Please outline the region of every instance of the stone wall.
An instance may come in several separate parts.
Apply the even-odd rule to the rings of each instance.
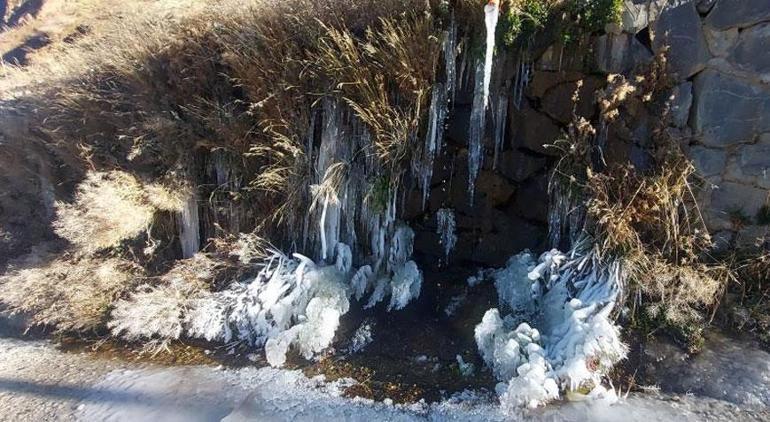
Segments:
[[[682,2],[664,9],[652,24],[653,44],[657,49],[669,46],[669,62],[678,83],[675,100],[682,130],[691,135],[685,149],[708,185],[701,199],[702,210],[719,246],[744,248],[763,245],[770,226],[770,211],[767,207],[770,190],[770,38],[770,3],[766,0],[702,0],[693,2]]]
[[[670,131],[693,161],[706,186],[699,199],[703,215],[720,248],[761,246],[770,226],[770,172],[770,2],[766,0],[625,0],[621,23],[608,26],[602,34],[575,40],[569,46],[558,42],[538,51],[530,51],[530,75],[521,103],[513,99],[521,58],[516,51],[498,48],[491,94],[509,93],[508,118],[497,163],[493,163],[494,112],[488,112],[484,165],[477,182],[477,196],[472,206],[467,195],[467,137],[473,84],[469,80],[459,92],[449,118],[444,154],[437,158],[428,210],[420,209],[417,191],[407,203],[406,215],[417,232],[416,251],[440,261],[443,257],[436,228],[435,212],[442,207],[456,211],[458,241],[449,262],[497,265],[522,248],[546,248],[547,184],[556,151],[545,146],[562,137],[572,117],[572,98],[579,80],[583,81],[575,111],[585,118],[596,121],[595,91],[604,87],[608,74],[621,73],[630,78],[645,71],[657,53],[666,51],[668,68],[675,84],[670,101]],[[640,168],[645,168],[652,131],[658,123],[643,103],[633,99],[623,106],[623,117],[609,127],[605,154],[618,161],[628,161]]]

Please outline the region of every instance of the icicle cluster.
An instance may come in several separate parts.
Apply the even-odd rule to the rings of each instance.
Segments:
[[[436,212],[437,226],[437,233],[439,236],[439,240],[444,250],[444,260],[448,262],[449,256],[457,241],[456,228],[456,224],[454,210],[446,208],[441,208]]]
[[[486,47],[483,74],[483,86],[484,108],[486,108],[488,102],[493,63],[495,47],[495,36],[496,28],[499,16],[499,7],[496,2],[490,2],[484,7],[486,34]]]
[[[582,235],[585,218],[585,207],[581,206],[581,199],[577,197],[574,192],[569,186],[565,186],[563,181],[556,176],[549,184],[548,188],[549,200],[548,223],[548,238],[550,246],[554,248],[560,247],[561,243],[566,240],[573,244],[578,241]]]
[[[593,249],[587,249],[584,242],[578,242],[571,252],[566,255],[554,250],[542,254],[537,262],[528,251],[512,257],[505,268],[493,273],[501,305],[513,313],[501,319],[498,309],[490,309],[476,328],[476,339],[481,355],[502,382],[497,388],[503,405],[510,408],[525,406],[534,407],[558,397],[559,389],[573,391],[579,388],[592,388],[597,395],[612,396],[600,384],[602,378],[614,364],[625,357],[627,350],[619,337],[619,328],[612,322],[610,315],[616,303],[623,278],[618,262],[605,263],[599,260]]]
[[[476,66],[476,70],[474,94],[469,124],[468,143],[468,170],[469,174],[468,187],[468,192],[471,204],[473,204],[475,193],[475,183],[482,165],[483,153],[483,139],[485,131],[486,121],[486,96],[484,92],[484,65],[480,61]]]
[[[231,192],[239,192],[242,187],[242,178],[235,157],[224,149],[216,149],[211,151],[207,161],[207,169],[209,176],[215,181],[215,188],[209,199],[212,207],[204,207],[205,211],[204,221],[213,221],[215,225],[226,227],[230,233],[241,233],[241,223],[244,218],[244,210],[237,202],[232,200]],[[211,234],[206,232],[204,238]]]

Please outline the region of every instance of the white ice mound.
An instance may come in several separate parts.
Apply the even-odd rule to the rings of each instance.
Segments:
[[[542,254],[537,262],[527,250],[511,258],[506,267],[492,272],[502,308],[512,312],[503,319],[497,309],[489,310],[475,330],[475,338],[483,359],[502,383],[497,387],[504,407],[535,407],[558,397],[560,390],[574,391],[580,389],[596,390],[611,367],[626,356],[627,348],[619,339],[619,329],[610,318],[623,280],[618,262],[601,262],[592,251],[578,246],[567,255],[555,250]]]
[[[227,343],[243,342],[256,347],[264,346],[267,360],[272,366],[283,366],[288,350],[293,347],[309,360],[331,345],[342,316],[349,311],[351,295],[358,301],[371,291],[366,307],[372,307],[389,296],[388,311],[402,309],[421,294],[422,274],[412,258],[414,232],[405,225],[399,225],[389,245],[389,254],[372,264],[353,269],[351,248],[340,242],[336,242],[330,265],[318,264],[299,253],[290,257],[276,250],[266,259],[257,260],[258,274],[252,279],[232,283],[224,290],[213,292],[178,278],[156,286],[143,286],[127,299],[119,302],[112,314],[113,319],[109,324],[114,333],[130,340],[147,339],[176,339],[186,336]]]

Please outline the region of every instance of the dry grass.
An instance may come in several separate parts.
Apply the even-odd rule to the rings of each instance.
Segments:
[[[103,328],[107,320],[109,310],[113,302],[125,291],[131,288],[141,272],[134,264],[118,259],[93,259],[89,258],[73,259],[61,258],[36,268],[23,269],[0,277],[0,300],[10,311],[29,314],[31,324],[53,327],[58,331],[77,332],[96,332]]]
[[[417,146],[414,141],[435,75],[440,49],[436,29],[431,18],[414,16],[400,21],[382,20],[381,28],[367,31],[365,40],[357,39],[349,32],[327,27],[328,37],[321,39],[318,53],[314,60],[313,71],[317,79],[330,81],[332,91],[343,98],[357,116],[370,130],[374,138],[375,152],[385,168],[393,174],[403,169],[405,161]]]

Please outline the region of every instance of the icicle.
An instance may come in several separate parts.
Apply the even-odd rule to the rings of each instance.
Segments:
[[[318,178],[318,185],[325,184],[327,177],[331,177],[330,171],[335,164],[347,161],[349,154],[348,148],[353,148],[342,129],[342,117],[337,104],[332,101],[325,101],[324,106],[324,115],[325,119],[316,166],[316,173]],[[340,197],[344,198],[345,191],[340,192],[324,192],[322,200],[322,209],[318,224],[320,247],[320,259],[328,262],[332,259],[335,248],[340,239],[341,213]]]
[[[418,174],[419,181],[422,192],[422,209],[425,210],[430,190],[430,184],[433,173],[434,159],[440,152],[443,140],[444,130],[444,123],[446,116],[446,91],[441,83],[434,85],[429,113],[428,128],[426,135],[425,143],[422,160],[416,165]]]
[[[446,83],[446,91],[451,102],[454,106],[457,84],[456,56],[457,25],[453,15],[450,22],[449,29],[445,31],[444,48]]]
[[[484,108],[485,110],[488,103],[489,88],[491,77],[495,46],[495,32],[499,15],[499,8],[496,0],[491,0],[484,8],[486,32],[486,50],[485,54],[483,86]]]
[[[437,233],[440,237],[440,242],[444,249],[445,261],[448,261],[449,256],[457,241],[455,215],[453,209],[443,208],[438,210],[436,215],[437,221]]]
[[[493,159],[493,169],[497,169],[499,154],[503,145],[506,131],[508,107],[508,96],[502,93],[498,96],[495,114],[494,154]]]
[[[485,117],[486,99],[484,91],[484,67],[483,63],[479,62],[476,67],[476,78],[472,108],[469,125],[468,166],[469,175],[468,186],[468,191],[471,205],[473,204],[475,192],[475,181],[482,166],[483,152],[483,139],[486,121]]]
[[[513,85],[513,102],[517,110],[521,109],[525,89],[529,82],[531,77],[532,64],[527,50],[522,50],[519,54],[518,63]]]
[[[196,196],[193,192],[188,198],[179,216],[179,235],[183,258],[189,258],[199,251],[200,247],[200,233],[198,205]]]

